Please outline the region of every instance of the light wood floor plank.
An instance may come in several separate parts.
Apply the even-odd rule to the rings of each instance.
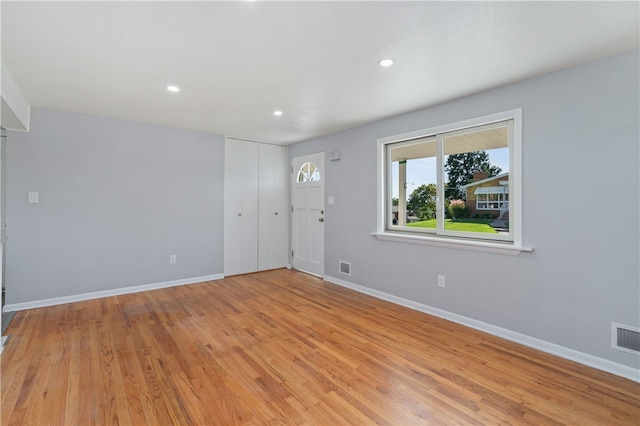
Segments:
[[[277,270],[203,283],[19,312],[7,331],[11,335],[1,359],[1,421],[3,425],[78,425],[103,424],[195,425],[462,424],[523,424],[640,425],[640,384],[415,311],[327,283],[297,271]]]

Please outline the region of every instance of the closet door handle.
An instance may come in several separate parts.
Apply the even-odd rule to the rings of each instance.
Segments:
[[[322,217],[318,219],[320,223],[321,222],[324,222],[324,217],[323,219]]]
[[[242,213],[237,213],[237,216],[242,216]]]
[[[275,215],[278,215],[278,212],[275,212]]]

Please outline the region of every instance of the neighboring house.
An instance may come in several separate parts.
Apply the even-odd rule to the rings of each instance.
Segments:
[[[459,188],[466,193],[466,204],[471,213],[485,214],[489,214],[495,217],[499,217],[503,218],[508,215],[509,207],[509,173],[505,173],[492,177],[487,177],[487,174],[483,172],[475,172],[472,182]]]

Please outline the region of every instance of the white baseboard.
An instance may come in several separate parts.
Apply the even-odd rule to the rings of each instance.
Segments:
[[[324,280],[371,296],[454,322],[493,335],[551,354],[626,378],[640,383],[640,370],[581,352],[559,345],[480,321],[423,304],[359,285],[334,277],[325,275]]]
[[[3,312],[9,312],[51,306],[112,296],[128,294],[151,290],[216,280],[224,278],[224,274],[216,274],[212,275],[182,279],[157,283],[100,291],[68,296],[4,305]]]
[[[8,336],[2,336],[0,339],[0,355],[3,352],[4,346]]]

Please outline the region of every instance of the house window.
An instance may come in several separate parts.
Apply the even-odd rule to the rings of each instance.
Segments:
[[[462,242],[480,240],[516,246],[521,246],[521,184],[520,180],[521,148],[521,111],[519,109],[379,140],[379,196],[378,234],[407,235],[414,241],[416,236],[430,240],[437,239]]]
[[[474,193],[476,196],[476,210],[491,210],[508,211],[508,192],[508,188],[500,187],[492,187],[487,189],[487,191],[481,191],[485,188],[478,188]]]

